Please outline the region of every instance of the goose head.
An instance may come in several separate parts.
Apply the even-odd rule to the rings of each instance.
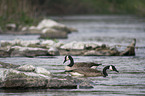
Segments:
[[[105,71],[109,69],[111,71],[115,71],[119,73],[119,72],[116,68],[115,66],[111,65],[104,67],[103,71],[104,77],[108,76],[107,72]]]
[[[119,72],[116,68],[115,66],[111,65],[109,66],[109,70]]]
[[[66,55],[63,63],[64,63],[69,60],[73,58],[69,55]]]

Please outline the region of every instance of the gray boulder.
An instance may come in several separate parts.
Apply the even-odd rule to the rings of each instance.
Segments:
[[[53,47],[51,47],[48,51],[50,55],[55,56],[60,55],[59,50],[57,48]]]
[[[40,74],[47,75],[45,76],[50,76],[51,74],[49,71],[44,68],[40,67],[36,67],[35,69],[35,73]]]
[[[67,38],[68,32],[56,29],[48,28],[47,29],[43,29],[41,35],[40,33],[40,38],[43,39],[53,39],[56,38],[54,39],[61,38]]]
[[[41,41],[40,42],[40,46],[42,46],[46,48],[49,48],[55,45],[57,43],[52,40],[43,40]]]
[[[73,28],[70,28],[63,24],[62,24],[50,19],[45,19],[41,21],[36,27],[34,26],[29,27],[28,30],[31,34],[35,33],[33,34],[40,34],[40,38],[45,39],[49,39],[52,38],[50,39],[55,38],[67,38],[68,33],[69,33],[73,31],[77,31]]]
[[[33,65],[21,65],[23,66],[19,66],[17,69],[17,70],[27,72],[34,72],[35,68]]]
[[[102,50],[89,50],[85,52],[84,51],[84,56],[118,56],[119,54],[120,53],[116,50],[104,49],[100,49]]]
[[[21,65],[15,65],[7,63],[0,62],[0,88],[6,89],[9,88],[13,88],[11,89],[18,88],[23,88],[21,89],[30,88],[35,88],[42,89],[40,88],[53,89],[76,89],[79,84],[80,88],[82,87],[89,88],[93,88],[89,81],[81,80],[70,77],[71,78],[60,78],[55,76],[55,78],[51,75],[49,71],[43,68],[39,67],[35,67],[31,65],[25,65],[19,66]]]
[[[8,48],[0,48],[0,57],[9,57],[10,55]]]
[[[120,52],[116,47],[112,47],[105,44],[99,45],[95,43],[91,43],[79,42],[74,42],[76,41],[68,43],[67,43],[61,46],[60,45],[59,51],[60,55],[64,55],[69,54],[74,55],[89,56],[133,56],[135,55],[135,51],[136,39],[134,39],[134,40],[129,46],[128,45],[126,49]]]
[[[48,55],[48,50],[47,49],[39,48],[26,47],[14,46],[15,47],[11,47],[11,56],[24,56],[29,57],[40,56],[44,56]]]
[[[135,56],[135,50],[136,40],[135,38],[129,46],[127,46],[127,47],[124,51],[120,52],[120,56]]]
[[[83,42],[79,42],[73,41],[74,42],[67,43],[63,45],[60,47],[61,49],[72,50],[81,50],[85,49],[85,44]]]
[[[35,88],[40,87],[40,88],[43,87],[45,84],[45,80],[49,79],[51,77],[40,74],[38,74],[30,72],[26,72],[18,71],[14,69],[4,69],[1,76],[2,76],[2,79],[1,79],[3,83],[1,86],[3,88],[30,88],[37,87]]]
[[[78,42],[74,41],[67,43],[59,42],[52,40],[47,40],[25,41],[17,39],[13,41],[1,41],[0,54],[1,52],[0,57],[18,56],[30,57],[39,56],[48,56],[65,55],[69,54],[73,55],[90,56],[134,56],[135,54],[135,48],[136,42],[135,38],[134,40],[126,49],[122,51],[118,51],[118,47],[117,49],[116,46],[109,46],[105,44],[100,44],[96,42],[91,43],[89,42]]]

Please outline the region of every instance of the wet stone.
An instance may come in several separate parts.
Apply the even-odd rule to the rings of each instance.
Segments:
[[[13,41],[1,41],[0,53],[0,57],[6,57],[13,56],[11,57],[22,56],[27,57],[44,56],[52,56],[65,55],[69,55],[86,56],[134,56],[135,54],[135,49],[136,41],[134,40],[126,49],[122,51],[117,51],[119,50],[115,47],[109,46],[104,44],[100,45],[96,43],[83,42],[79,42],[73,41],[68,43],[64,43],[51,40],[47,40],[27,41],[19,40],[15,40]]]
[[[17,65],[11,64],[0,62],[1,67],[0,70],[0,89],[18,89],[22,88],[23,89],[35,88],[40,89],[44,88],[47,89],[77,89],[78,83],[83,83],[79,85],[87,89],[87,88],[91,88],[93,87],[90,83],[83,80],[81,80],[74,78],[57,77],[53,77],[49,71],[43,68],[39,67],[35,67],[31,65],[23,65],[19,66]]]

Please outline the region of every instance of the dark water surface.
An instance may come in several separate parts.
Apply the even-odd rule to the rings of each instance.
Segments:
[[[5,96],[9,95],[16,96],[16,95],[20,96],[24,96],[28,95],[33,96],[98,96],[124,96],[128,95],[135,96],[145,96],[145,19],[133,16],[108,16],[104,15],[106,16],[76,16],[54,17],[50,17],[58,21],[71,27],[73,27],[77,28],[80,32],[69,34],[69,38],[64,40],[59,40],[63,42],[78,41],[93,42],[104,43],[110,45],[116,45],[126,46],[131,43],[131,42],[135,37],[137,40],[136,56],[128,56],[130,57],[124,56],[73,56],[76,62],[98,61],[99,62],[103,64],[104,65],[99,67],[99,70],[102,70],[104,66],[109,65],[115,65],[118,70],[121,73],[109,72],[109,76],[105,78],[103,77],[89,77],[85,79],[91,80],[94,84],[94,88],[90,89],[61,89],[55,90],[49,89],[33,90],[0,90],[0,95]],[[32,58],[22,57],[4,58],[0,58],[0,61],[3,62],[17,64],[31,64],[35,66],[39,66],[47,69],[54,74],[59,75],[63,75],[65,76],[67,74],[59,74],[64,71],[64,66],[67,64],[62,64],[64,59],[64,56],[55,56],[54,58],[44,57],[38,57]],[[12,40],[18,38],[20,38],[24,40],[37,40],[38,36],[36,35],[29,35],[31,36],[25,35],[1,35],[0,40]]]

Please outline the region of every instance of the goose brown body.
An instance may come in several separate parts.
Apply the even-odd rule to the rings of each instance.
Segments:
[[[103,76],[102,72],[98,70],[94,69],[86,68],[82,68],[78,69],[74,69],[72,73],[71,71],[70,74],[74,75],[74,71],[75,72],[82,75],[79,76],[81,76],[94,77],[99,76]]]
[[[105,72],[109,69],[112,71],[120,72],[114,67],[116,66],[110,65],[105,67],[104,66],[103,71],[100,71],[96,69],[86,68],[86,67],[72,70],[67,71],[72,75],[81,76],[93,77],[100,76],[104,76],[104,77],[108,76],[107,72]]]
[[[96,66],[96,67],[100,65],[101,65],[103,64],[92,62],[76,62],[73,67],[86,67],[91,68],[92,66]]]
[[[101,63],[89,62],[75,62],[75,64],[73,58],[69,55],[65,56],[65,58],[64,63],[69,60],[70,60],[70,64],[66,66],[65,65],[65,70],[72,70],[84,67],[89,68],[94,68],[94,70],[97,66],[102,65]]]
[[[75,63],[72,67],[68,66],[65,66],[65,70],[72,70],[80,68],[91,68],[95,69],[96,68],[100,65],[103,65],[101,64],[90,62],[79,62]]]

